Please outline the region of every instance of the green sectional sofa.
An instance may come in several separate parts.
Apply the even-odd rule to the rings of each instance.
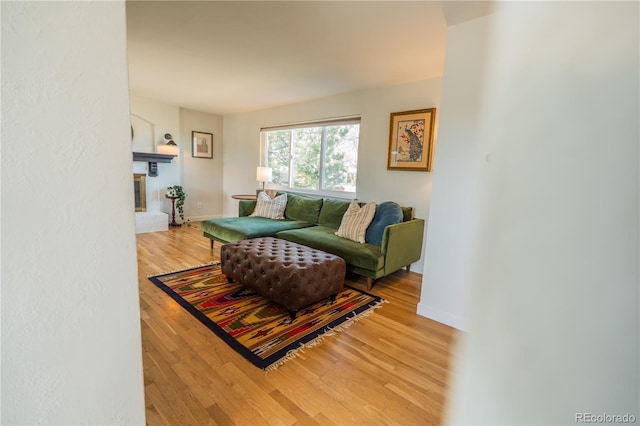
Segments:
[[[280,220],[249,216],[254,210],[257,201],[240,200],[239,205],[239,217],[229,217],[212,219],[200,222],[200,226],[204,236],[210,239],[212,249],[215,241],[227,243],[260,237],[275,237],[311,247],[342,257],[346,261],[347,270],[366,277],[368,290],[372,287],[374,280],[404,268],[408,271],[412,263],[418,261],[421,255],[425,220],[413,217],[413,207],[402,207],[402,222],[386,226],[383,231],[381,244],[361,243],[340,237],[335,234],[351,201],[328,198],[313,198],[288,192],[286,209],[284,213],[285,219]]]

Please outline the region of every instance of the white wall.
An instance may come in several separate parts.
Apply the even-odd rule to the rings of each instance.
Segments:
[[[439,186],[456,188],[444,175],[435,174],[430,239],[437,235],[432,229],[461,227],[462,233],[455,241],[467,240],[472,249],[467,264],[466,287],[453,290],[471,292],[469,311],[460,311],[468,320],[469,334],[464,336],[458,353],[447,421],[452,424],[577,424],[577,413],[604,415],[634,415],[638,422],[640,397],[639,240],[639,60],[638,3],[588,2],[500,2],[487,21],[471,22],[451,29],[448,49],[458,49],[459,68],[446,66],[444,80],[439,162],[446,163],[441,154],[456,152],[445,144],[467,144],[466,135],[451,128],[447,114],[471,117],[461,125],[472,127],[474,154],[463,157],[472,163],[474,184],[458,184],[476,193],[470,202],[449,203],[449,218],[443,212],[436,217],[442,195]],[[429,305],[438,301],[429,298],[449,286],[444,273],[431,280],[432,260],[428,255],[423,285],[423,302]],[[464,70],[463,54],[472,55],[478,39],[485,39],[483,62]],[[452,90],[456,83],[464,86],[466,78],[477,79],[478,88],[467,95]],[[457,259],[448,256],[440,269],[460,267]],[[457,208],[475,206],[475,215],[460,214]],[[450,92],[461,99],[449,99]],[[447,60],[457,54],[448,52]]]
[[[188,195],[185,202],[185,218],[196,221],[222,216],[223,166],[223,120],[220,116],[188,109],[180,108],[180,120],[181,158],[184,188]],[[199,131],[213,134],[213,159],[195,158],[192,155],[192,145],[191,141],[192,131]]]
[[[480,201],[477,196],[477,173],[483,161],[478,131],[482,118],[481,104],[484,97],[491,95],[484,92],[486,49],[489,19],[485,17],[462,24],[449,27],[447,34],[447,46],[445,59],[437,150],[434,159],[434,179],[424,261],[424,268],[421,301],[418,306],[417,313],[459,329],[467,330],[466,313],[470,284],[473,279],[474,271],[473,258],[479,249],[474,238],[478,231],[477,215]]]
[[[415,109],[439,107],[441,78],[434,78],[417,82],[356,92],[315,101],[224,117],[224,216],[237,216],[237,201],[230,198],[232,194],[252,194],[259,185],[255,179],[260,153],[260,138],[259,131],[262,126],[300,122],[336,117],[360,115],[361,121],[358,166],[357,198],[362,201],[395,201],[402,205],[415,207],[417,217],[427,220],[429,216],[431,184],[431,173],[407,171],[390,171],[386,169],[387,159],[390,113]],[[419,261],[411,269],[421,273],[423,261]],[[440,167],[435,161],[432,169]]]
[[[2,424],[145,424],[145,420],[131,168],[128,85],[127,80],[125,11],[124,2],[2,2],[2,219],[1,420]]]
[[[164,196],[168,186],[181,185],[187,194],[184,209],[185,220],[195,221],[222,216],[222,116],[187,109],[153,100],[137,97],[131,97],[131,119],[134,130],[134,138],[132,148],[141,149],[145,152],[156,152],[158,144],[164,143],[164,133],[171,133],[180,150],[180,155],[169,163],[158,163],[158,177],[147,177],[147,211],[152,212],[162,211],[171,214],[171,202]],[[214,159],[192,158],[191,132],[195,130],[214,134]],[[148,163],[135,162],[133,168],[134,173],[148,173]]]
[[[130,97],[131,121],[134,131],[134,136],[131,149],[140,149],[144,152],[157,152],[157,145],[164,142],[164,134],[169,133],[174,137],[174,141],[183,149],[183,145],[190,143],[181,139],[180,132],[180,112],[179,107],[137,97]],[[171,163],[158,163],[158,176],[146,178],[147,192],[147,211],[171,213],[171,201],[165,198],[167,187],[175,185],[182,185],[181,173],[182,163],[180,157],[173,159]],[[133,173],[148,173],[148,163],[137,162],[133,163]]]

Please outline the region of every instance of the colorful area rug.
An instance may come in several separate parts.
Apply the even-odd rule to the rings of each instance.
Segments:
[[[334,303],[327,299],[302,309],[297,314],[295,319],[291,319],[288,310],[237,283],[229,283],[225,275],[221,274],[220,265],[218,263],[148,277],[152,281],[235,350],[259,368],[267,370],[275,369],[287,361],[296,357],[296,353],[303,348],[313,346],[326,336],[350,326],[353,322],[365,317],[385,301],[380,298],[346,286],[337,296]]]

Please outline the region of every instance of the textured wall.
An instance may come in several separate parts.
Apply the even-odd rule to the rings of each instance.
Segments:
[[[2,309],[1,420],[3,424],[145,424],[131,170],[131,159],[125,32],[124,2],[2,2]]]
[[[463,55],[478,37],[487,37],[479,87],[457,106],[474,106],[477,119],[474,134],[478,138],[477,164],[474,175],[477,192],[472,226],[479,231],[466,234],[472,250],[473,269],[466,290],[471,293],[468,317],[469,333],[462,337],[456,359],[447,424],[528,425],[562,425],[588,423],[623,423],[625,414],[640,419],[640,299],[639,146],[639,6],[637,2],[497,2],[486,27],[468,23],[467,44],[459,43]],[[436,283],[429,279],[429,255],[423,288],[438,285],[445,291],[450,283],[445,278]],[[449,82],[445,73],[442,121],[446,121]],[[456,143],[443,125],[440,142]],[[442,183],[437,172],[434,181],[434,212],[438,201],[435,188]],[[426,303],[435,303],[428,288],[423,295]],[[433,219],[431,227],[455,226]],[[458,70],[459,84],[464,85],[464,70]],[[449,219],[454,223],[460,216],[453,211]],[[467,67],[472,79],[477,68]],[[446,266],[456,268],[455,257]]]

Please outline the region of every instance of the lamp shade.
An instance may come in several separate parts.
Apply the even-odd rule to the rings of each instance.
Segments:
[[[270,182],[272,178],[272,168],[268,167],[257,167],[256,178],[257,181],[262,182]]]

